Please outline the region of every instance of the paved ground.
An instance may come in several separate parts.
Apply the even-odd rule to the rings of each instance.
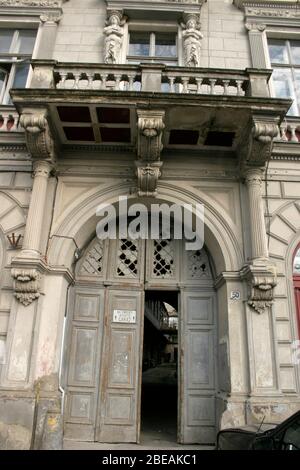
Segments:
[[[163,364],[153,369],[150,369],[143,373],[142,401],[141,420],[142,425],[141,434],[141,444],[109,444],[86,442],[81,442],[69,440],[64,440],[64,449],[69,450],[171,450],[212,450],[214,446],[192,445],[181,445],[177,443],[177,385],[176,368],[175,364]]]
[[[157,437],[153,438],[153,436],[146,434],[142,436],[140,444],[110,444],[96,443],[82,442],[67,440],[64,441],[64,449],[67,450],[174,450],[178,451],[185,450],[193,451],[198,450],[213,450],[213,446],[189,445],[180,445],[180,444],[164,440],[162,435],[162,439],[158,439]]]

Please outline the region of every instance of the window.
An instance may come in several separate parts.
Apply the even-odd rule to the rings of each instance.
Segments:
[[[162,62],[171,65],[177,65],[177,40],[176,33],[150,32],[139,32],[129,31],[129,46],[127,59],[129,63],[150,62]]]
[[[28,29],[20,29],[16,30],[10,29],[0,29],[0,103],[5,104],[11,104],[9,92],[10,88],[22,88],[26,86],[27,77],[30,65],[30,61],[35,43],[36,35],[36,30]]]
[[[293,116],[300,115],[300,41],[280,40],[268,40],[271,65],[274,70],[272,77],[273,81],[274,90],[277,97],[286,98],[291,98],[294,100],[291,108],[288,114]]]

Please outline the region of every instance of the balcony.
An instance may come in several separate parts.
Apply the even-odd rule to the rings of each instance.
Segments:
[[[59,63],[50,61],[44,62],[34,60],[33,65],[34,71],[31,88],[53,88],[59,90],[65,90],[133,92],[146,92],[206,95],[243,96],[253,97],[258,96],[265,97],[270,96],[267,85],[271,72],[268,70],[246,69],[246,71],[217,69],[205,69],[199,68],[195,69],[180,67],[170,67],[160,64],[120,65]]]
[[[268,83],[271,74],[270,70],[247,69],[243,71],[234,70],[174,67],[158,64],[145,63],[136,65],[128,64],[121,65],[60,63],[55,61],[32,60],[33,72],[30,87],[26,89],[12,90],[11,94],[18,113],[46,110],[59,146],[96,146],[127,149],[132,152],[136,146],[138,132],[138,110],[156,110],[164,114],[164,129],[162,135],[163,152],[179,152],[185,149],[214,155],[217,150],[220,156],[227,156],[235,158],[238,150],[244,143],[253,114],[283,119],[290,105],[290,100],[270,98]]]

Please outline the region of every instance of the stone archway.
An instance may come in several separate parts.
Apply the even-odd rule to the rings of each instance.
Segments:
[[[100,240],[95,238],[77,264],[74,286],[68,312],[70,326],[67,340],[69,352],[67,378],[67,396],[65,412],[65,437],[106,442],[139,442],[140,417],[141,373],[143,349],[142,342],[144,318],[144,293],[170,291],[176,293],[180,302],[180,314],[178,378],[178,440],[183,443],[214,443],[216,432],[215,424],[216,404],[216,331],[217,309],[211,264],[206,250],[186,251],[184,240],[134,240],[130,239]],[[151,318],[153,324],[159,332],[161,326],[155,315],[148,310],[147,319]]]
[[[205,231],[205,242],[213,260],[218,278],[217,286],[218,322],[220,326],[216,350],[219,356],[218,379],[222,392],[226,394],[235,389],[239,393],[245,393],[247,386],[247,356],[244,350],[245,339],[239,332],[244,331],[242,309],[243,305],[240,301],[230,307],[232,312],[237,312],[229,318],[228,313],[230,294],[232,289],[239,289],[241,293],[243,289],[238,272],[243,262],[243,258],[236,234],[222,213],[218,212],[211,202],[199,198],[194,192],[168,184],[161,183],[160,198],[156,198],[154,202],[176,203],[181,204],[194,202],[204,202],[206,208]],[[58,218],[52,228],[48,253],[48,260],[52,270],[52,275],[48,277],[45,287],[45,295],[52,297],[55,304],[55,309],[46,303],[43,306],[42,316],[44,324],[43,331],[47,332],[46,328],[51,316],[57,328],[57,335],[56,344],[60,344],[62,336],[62,322],[65,311],[66,298],[68,279],[73,276],[76,257],[84,251],[93,236],[97,222],[96,209],[99,203],[116,203],[119,197],[129,192],[128,184],[124,185],[90,190],[75,201]],[[49,363],[49,356],[52,363],[47,370],[58,368],[57,358],[59,353],[54,351],[46,357],[37,359],[38,365],[37,370],[41,376],[46,372],[39,368],[39,364]],[[221,394],[217,408],[217,423],[219,423],[226,407]],[[63,388],[66,383],[66,377],[62,374],[61,382]],[[229,355],[232,349],[240,351],[238,355]],[[40,344],[45,341],[43,332],[40,336]],[[135,202],[136,198],[129,195],[129,202]],[[238,413],[243,416],[241,403]],[[229,343],[229,330],[232,338]],[[147,198],[148,203],[151,199]]]

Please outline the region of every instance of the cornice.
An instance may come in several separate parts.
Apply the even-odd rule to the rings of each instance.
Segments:
[[[43,7],[50,8],[59,8],[63,5],[62,4],[69,0],[0,0],[0,7],[11,7],[15,8],[24,7],[38,7],[45,8]]]
[[[233,0],[234,5],[235,5],[240,9],[244,11],[246,7],[253,7],[274,8],[297,8],[297,4],[300,3],[296,0],[243,0]]]
[[[279,0],[281,1],[259,0],[234,0],[234,4],[240,9],[245,12],[246,17],[249,18],[253,17],[260,18],[267,18],[281,20],[300,18],[300,5],[298,1],[287,1]]]

